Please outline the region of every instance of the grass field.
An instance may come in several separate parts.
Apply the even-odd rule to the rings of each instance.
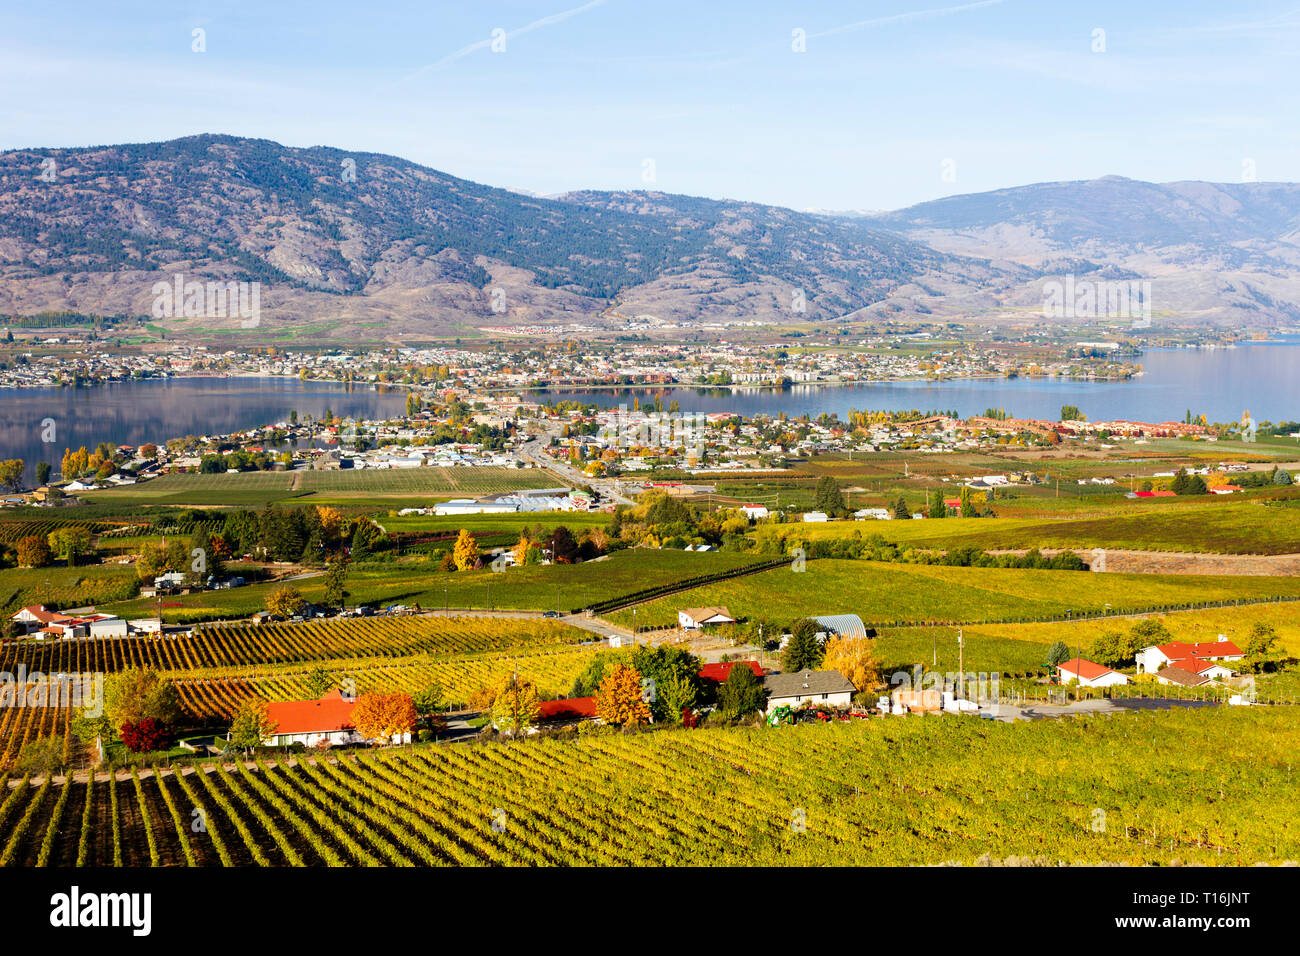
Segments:
[[[1300,579],[1276,577],[1116,574],[1065,571],[971,568],[824,559],[807,562],[802,574],[786,567],[697,588],[639,605],[635,622],[641,626],[673,626],[678,608],[724,605],[739,619],[763,619],[787,622],[802,616],[855,613],[868,623],[978,622],[1025,617],[1064,616],[1066,612],[1101,613],[1109,603],[1115,611],[1202,602],[1271,597],[1300,597]],[[631,609],[611,613],[610,619],[627,626],[632,623]]]
[[[441,500],[454,497],[467,497],[557,485],[556,479],[540,470],[497,467],[429,467],[414,469],[377,469],[276,472],[243,472],[236,474],[165,474],[134,486],[81,493],[89,502],[125,505],[149,504],[192,505],[256,505],[302,497],[348,499],[367,498]]]
[[[934,520],[768,524],[759,526],[754,533],[759,546],[784,553],[790,549],[781,543],[879,534],[889,541],[939,549],[972,545],[987,550],[1029,548],[1121,548],[1143,550],[1262,554],[1300,553],[1300,522],[1294,520],[1291,509],[1254,503],[1236,503],[1216,499],[1189,505],[1152,507],[1104,516],[1080,516],[1057,520],[1021,518],[953,518]]]
[[[725,571],[757,561],[753,555],[628,549],[600,560],[571,565],[551,565],[511,568],[499,573],[488,570],[443,573],[431,559],[416,557],[398,561],[362,563],[352,566],[346,581],[347,604],[418,604],[425,608],[453,607],[534,610],[576,609],[646,588],[672,583],[686,577]],[[281,585],[271,581],[228,590],[210,591],[168,598],[163,613],[165,621],[179,623],[246,617],[264,608],[268,593]],[[103,608],[124,617],[156,614],[156,604],[152,599],[137,599]],[[320,575],[291,582],[308,600],[323,601],[325,580]]]
[[[1044,864],[1225,865],[1276,864],[1300,857],[1300,780],[1292,771],[1300,726],[1284,708],[1227,708],[1008,725],[951,717],[918,717],[778,728],[679,731],[468,746],[433,746],[299,761],[293,766],[268,763],[45,785],[20,783],[0,809],[4,862],[12,864],[153,865],[879,865],[1008,862]],[[174,807],[200,807],[209,824],[198,834]]]

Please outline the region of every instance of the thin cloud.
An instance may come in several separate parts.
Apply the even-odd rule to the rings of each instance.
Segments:
[[[907,12],[855,22],[806,35],[811,39],[851,32],[870,27],[898,23],[910,22],[921,19],[930,19],[976,9],[998,5],[1006,0],[977,0],[979,1],[951,7]]]
[[[606,0],[592,0],[580,6],[543,17],[515,30],[506,32],[503,36],[507,41],[538,29],[556,24],[582,13],[605,4]],[[400,82],[405,82],[432,71],[442,69],[454,62],[480,50],[490,47],[493,41],[488,38],[470,44],[432,63],[419,68],[406,77]]]

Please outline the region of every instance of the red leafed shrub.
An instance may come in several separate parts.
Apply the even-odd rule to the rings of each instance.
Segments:
[[[164,749],[168,741],[170,732],[166,726],[153,718],[145,718],[133,723],[123,724],[120,731],[122,741],[129,750],[136,753],[142,753]]]

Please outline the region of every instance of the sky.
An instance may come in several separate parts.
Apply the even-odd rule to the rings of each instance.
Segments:
[[[1235,4],[1197,0],[1014,0],[825,2],[592,0],[473,0],[467,3],[303,0],[11,3],[0,13],[0,149],[154,141],[207,132],[393,154],[476,182],[545,194],[577,189],[646,189],[824,210],[889,210],[948,195],[1112,174],[1147,180],[1296,181],[1300,170],[1300,0]]]

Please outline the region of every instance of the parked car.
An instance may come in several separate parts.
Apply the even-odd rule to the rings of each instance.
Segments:
[[[552,610],[548,610],[543,613],[543,618],[560,618],[561,616],[560,612]]]

